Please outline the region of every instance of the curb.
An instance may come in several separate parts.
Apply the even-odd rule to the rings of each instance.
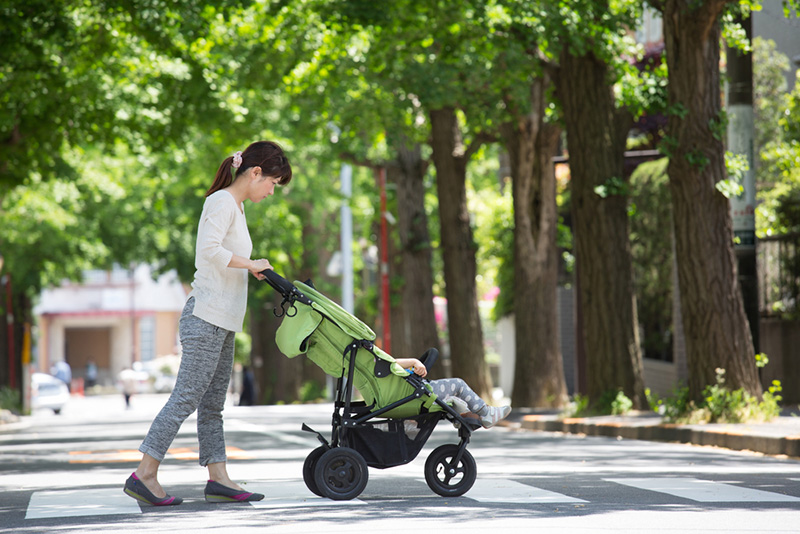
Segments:
[[[576,418],[557,420],[536,415],[525,415],[519,422],[521,428],[529,430],[555,432],[650,441],[669,442],[728,448],[733,450],[752,451],[770,455],[783,455],[791,457],[800,457],[800,435],[775,437],[746,434],[727,430],[699,429],[691,427],[666,423],[629,425],[618,422],[592,422],[586,419]]]

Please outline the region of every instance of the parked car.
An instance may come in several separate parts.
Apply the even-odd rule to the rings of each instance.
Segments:
[[[33,373],[31,379],[31,405],[33,410],[42,408],[51,409],[58,415],[70,398],[70,394],[66,384],[60,379],[45,373]]]

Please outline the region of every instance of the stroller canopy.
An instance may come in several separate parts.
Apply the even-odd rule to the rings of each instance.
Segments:
[[[336,377],[342,376],[348,357],[348,348],[355,340],[375,341],[376,335],[368,326],[321,293],[301,282],[295,281],[293,285],[312,301],[310,305],[295,301],[297,311],[295,315],[286,315],[276,334],[276,342],[282,353],[291,358],[304,354],[329,375]],[[395,362],[394,358],[375,345],[369,350],[362,347],[357,350],[354,383],[368,403],[373,403],[379,408],[413,393],[413,388],[402,377],[407,377],[407,371]],[[390,416],[400,417],[418,414],[421,406],[435,411],[439,408],[434,403],[436,396],[432,396],[391,411]],[[383,376],[377,369],[385,369]]]

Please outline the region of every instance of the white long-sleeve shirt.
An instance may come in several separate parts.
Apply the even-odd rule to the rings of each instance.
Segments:
[[[232,195],[228,191],[220,190],[207,197],[205,201],[198,228],[195,263],[196,270],[189,297],[194,296],[195,304],[193,315],[210,323],[230,331],[238,332],[242,331],[247,301],[248,269],[228,268],[233,255],[249,258],[252,251],[252,243],[246,221],[243,204],[238,205]]]

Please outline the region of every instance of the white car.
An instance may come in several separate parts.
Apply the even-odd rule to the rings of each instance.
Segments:
[[[55,377],[45,373],[33,373],[31,377],[31,405],[33,410],[44,408],[53,410],[58,415],[69,399],[70,394],[66,384],[61,380]]]

